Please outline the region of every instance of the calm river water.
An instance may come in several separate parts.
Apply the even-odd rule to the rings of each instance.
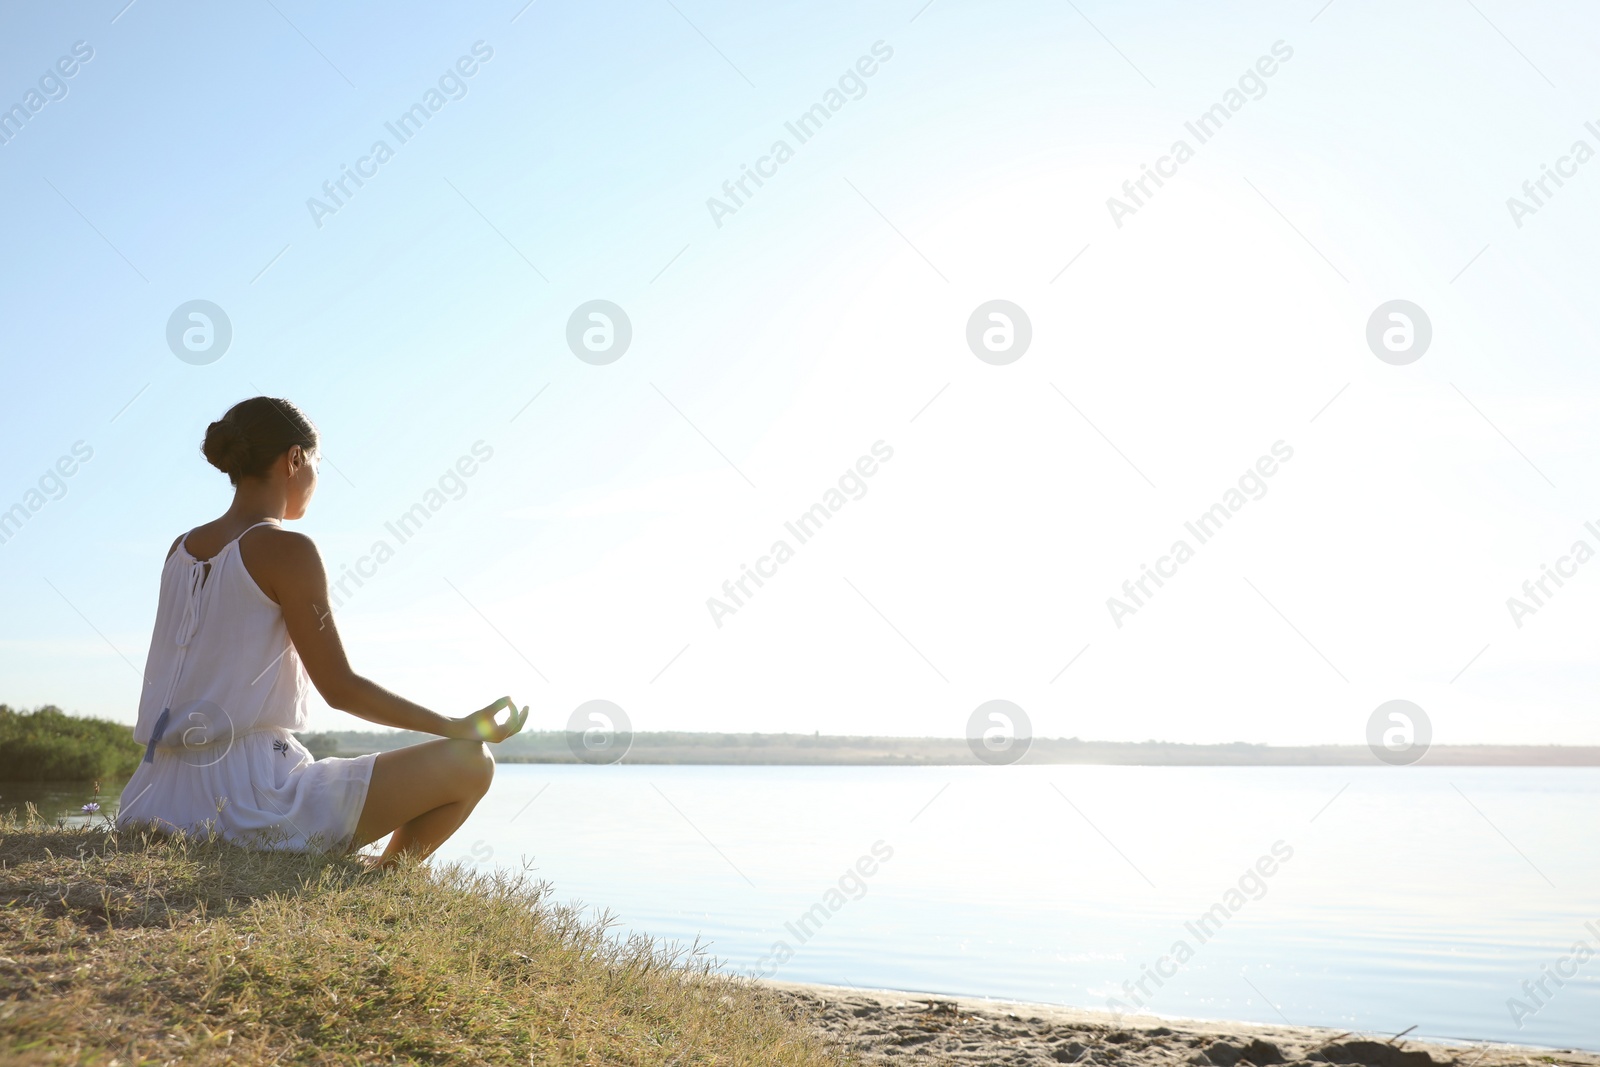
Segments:
[[[1600,1048],[1600,770],[1475,768],[1194,768],[1054,767],[850,768],[508,765],[446,854],[469,864],[517,866],[525,857],[560,896],[612,909],[627,929],[686,942],[700,936],[730,968],[791,980],[1012,998],[1103,1008],[1113,999],[1167,1015],[1311,1024],[1392,1034],[1411,1026],[1430,1036]],[[1582,963],[1571,951],[1581,940],[1597,955]],[[1559,988],[1543,968],[1570,973]]]

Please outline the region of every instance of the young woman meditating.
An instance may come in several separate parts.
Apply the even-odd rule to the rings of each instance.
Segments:
[[[317,486],[318,431],[288,400],[257,397],[240,402],[207,428],[202,452],[235,486],[233,503],[222,516],[176,539],[166,558],[135,735],[147,753],[124,790],[117,825],[196,831],[212,826],[227,840],[260,847],[322,851],[355,850],[393,832],[379,863],[388,864],[404,852],[426,856],[457,829],[489,787],[495,765],[485,742],[497,742],[520,731],[529,712],[505,697],[465,716],[451,718],[410,702],[351,670],[334,623],[323,563],[311,538],[281,526],[304,515]],[[330,706],[382,725],[438,735],[441,739],[371,756],[315,760],[293,734],[307,726],[308,679]]]

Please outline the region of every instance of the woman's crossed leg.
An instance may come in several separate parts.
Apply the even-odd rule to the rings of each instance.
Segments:
[[[390,833],[394,833],[377,864],[389,867],[403,852],[425,858],[458,829],[491,785],[495,763],[486,744],[453,738],[442,739],[377,754],[365,802],[350,848],[358,849]]]

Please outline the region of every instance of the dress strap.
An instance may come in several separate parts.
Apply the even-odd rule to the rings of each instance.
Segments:
[[[224,545],[224,549],[230,545],[237,543],[245,534],[258,527],[264,525],[282,528],[279,521],[275,519],[267,519],[256,523],[247,528]],[[194,558],[187,546],[187,538],[193,534],[194,530],[190,529],[180,540],[179,545],[189,557]],[[222,552],[220,551],[208,559],[199,562],[208,563]]]
[[[268,519],[256,523],[248,527],[233,538],[225,548],[230,547],[237,549],[245,535],[257,528],[263,526],[269,526],[280,529],[282,528],[278,520]]]

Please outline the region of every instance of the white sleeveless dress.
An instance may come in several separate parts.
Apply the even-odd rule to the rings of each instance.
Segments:
[[[261,591],[239,557],[239,542],[247,530],[206,561],[189,554],[185,538],[166,560],[134,738],[146,747],[145,757],[124,789],[117,817],[118,827],[143,825],[193,832],[214,830],[227,840],[253,847],[308,851],[347,850],[366,797],[375,756],[315,760],[292,732],[306,729],[309,680],[287,631],[280,607]]]

